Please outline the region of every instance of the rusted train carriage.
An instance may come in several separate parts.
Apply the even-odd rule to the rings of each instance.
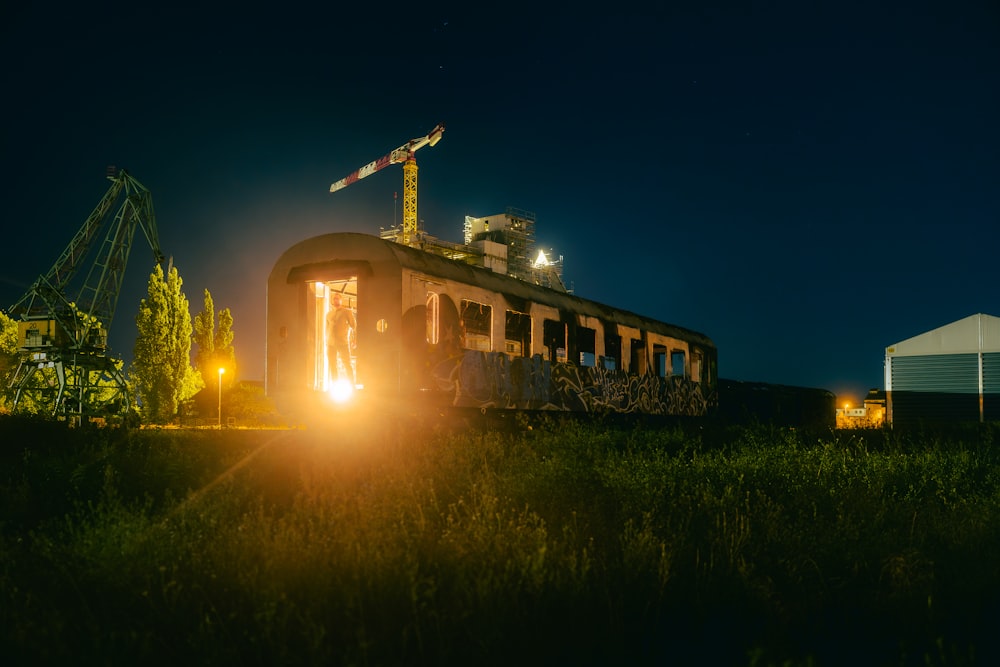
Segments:
[[[352,333],[350,359],[355,383],[353,397],[379,397],[408,407],[432,405],[490,409],[548,410],[698,416],[710,415],[717,403],[717,351],[712,341],[703,334],[373,236],[355,233],[334,233],[308,239],[283,252],[269,275],[266,304],[266,388],[269,395],[286,404],[301,402],[303,397],[337,393],[338,357],[330,351],[324,322],[336,293],[355,314],[357,326]]]

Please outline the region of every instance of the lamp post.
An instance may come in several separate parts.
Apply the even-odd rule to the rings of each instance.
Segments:
[[[218,426],[221,430],[221,409],[222,387],[221,388],[222,376],[226,370],[222,366],[218,370]]]

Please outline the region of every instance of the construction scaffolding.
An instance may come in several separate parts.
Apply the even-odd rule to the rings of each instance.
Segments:
[[[478,218],[467,216],[464,227],[465,245],[472,245],[492,242],[506,246],[506,274],[529,281],[533,262],[535,213],[508,207],[505,213]]]
[[[464,245],[481,249],[485,267],[528,282],[566,292],[562,279],[562,257],[550,249],[547,253],[537,253],[534,235],[536,215],[532,212],[508,206],[503,214],[481,217],[466,216],[464,227]]]

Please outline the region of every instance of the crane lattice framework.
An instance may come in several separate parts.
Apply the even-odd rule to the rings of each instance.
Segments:
[[[417,174],[418,170],[414,152],[425,146],[434,146],[441,138],[445,128],[443,124],[439,124],[426,136],[413,139],[382,157],[360,168],[330,186],[331,193],[339,190],[389,165],[403,163],[404,179],[403,194],[402,245],[412,245],[416,242],[418,226],[417,207]]]
[[[18,322],[18,342],[20,362],[11,384],[15,412],[30,403],[33,408],[79,422],[126,413],[130,402],[120,360],[108,355],[107,332],[113,320],[136,228],[141,227],[158,263],[165,261],[160,249],[151,196],[148,190],[125,170],[117,171],[113,167],[107,172],[111,185],[98,204],[49,271],[40,277],[7,313]],[[81,286],[75,287],[87,260],[95,252],[94,259]],[[101,231],[107,227],[107,235],[95,250]]]

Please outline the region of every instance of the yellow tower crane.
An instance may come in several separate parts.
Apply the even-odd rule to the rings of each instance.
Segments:
[[[403,197],[402,244],[411,245],[416,241],[417,223],[417,166],[414,152],[425,146],[434,146],[441,138],[445,128],[443,124],[439,124],[426,136],[413,139],[386,155],[358,169],[330,186],[330,193],[335,192],[389,165],[403,163],[404,176]]]

